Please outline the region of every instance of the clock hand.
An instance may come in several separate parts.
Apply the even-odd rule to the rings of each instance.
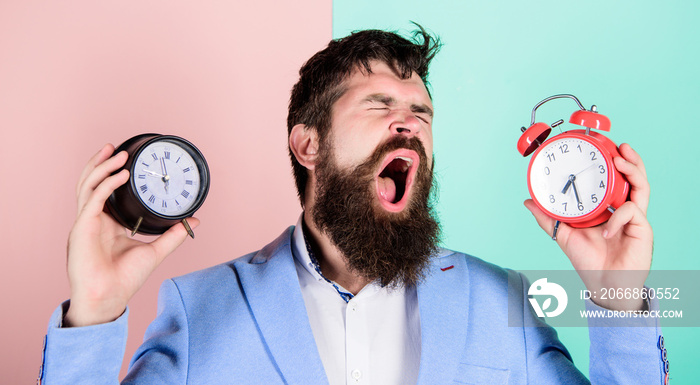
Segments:
[[[569,177],[567,182],[564,187],[562,191],[562,194],[566,194],[567,191],[572,183],[573,179],[572,178],[576,179],[575,178],[575,177],[572,173]]]
[[[580,171],[572,175],[576,176],[585,171],[596,165],[594,162],[593,164],[592,164]]]
[[[143,169],[141,170],[154,176],[155,176],[159,177],[164,178],[164,176],[155,172],[145,169]]]
[[[575,183],[576,178],[575,174],[571,174],[569,177],[567,182],[565,186],[562,191],[563,194],[567,194],[566,193],[571,185],[573,188],[574,194],[578,204],[580,205],[581,203],[577,190]]]
[[[161,169],[164,175],[161,178],[164,183],[164,186],[166,194],[168,193],[169,181],[170,177],[168,176],[166,167],[163,158],[160,158],[160,161]]]
[[[161,168],[164,176],[163,177],[167,179],[169,179],[168,172],[167,174],[167,169],[163,158],[160,158]]]
[[[573,188],[574,193],[578,204],[581,205],[581,201],[580,201],[576,186],[574,180],[575,180],[575,176],[573,180],[571,180],[571,184]]]

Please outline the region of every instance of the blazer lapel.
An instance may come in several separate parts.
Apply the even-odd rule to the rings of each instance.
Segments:
[[[421,327],[421,354],[418,384],[443,384],[452,383],[457,374],[460,358],[464,350],[468,326],[469,302],[469,281],[466,260],[462,255],[458,256],[447,251],[443,251],[432,263],[427,278],[417,287]]]
[[[291,234],[294,227],[290,227],[287,231],[256,254],[251,261],[236,261],[234,264],[247,300],[263,339],[268,347],[272,359],[277,366],[284,383],[291,384],[329,384],[316,346],[298,281],[294,258],[291,252]]]

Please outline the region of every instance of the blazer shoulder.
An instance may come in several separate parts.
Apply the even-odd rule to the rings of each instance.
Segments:
[[[497,291],[506,296],[510,284],[512,290],[517,288],[516,284],[521,283],[522,279],[519,273],[511,269],[505,268],[472,255],[457,251],[446,249],[441,249],[437,255],[434,263],[442,265],[453,264],[457,267],[461,268],[468,277],[468,280],[472,289],[481,288],[486,289],[490,292]]]
[[[438,261],[447,258],[452,258],[464,261],[464,267],[470,271],[470,274],[475,274],[495,279],[505,276],[509,274],[517,273],[510,269],[502,267],[493,263],[484,260],[480,258],[466,253],[443,248],[441,248],[434,259]]]
[[[186,286],[189,287],[195,287],[209,284],[222,285],[222,282],[229,282],[233,276],[237,282],[236,270],[235,265],[240,264],[259,264],[264,263],[279,254],[283,250],[289,248],[291,236],[294,227],[290,226],[279,236],[274,240],[259,250],[251,252],[231,260],[213,266],[172,278],[178,287]]]

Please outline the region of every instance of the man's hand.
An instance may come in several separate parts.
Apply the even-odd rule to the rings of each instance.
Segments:
[[[186,239],[187,233],[183,225],[179,222],[151,243],[144,243],[130,238],[126,230],[109,215],[103,211],[105,202],[114,190],[129,180],[129,173],[126,169],[114,175],[109,175],[125,164],[128,155],[123,151],[110,158],[114,150],[113,145],[106,145],[90,160],[83,171],[77,186],[78,215],[69,236],[67,268],[71,291],[71,300],[69,309],[64,318],[64,326],[84,326],[113,321],[124,312],[128,301],[138,290],[157,266]],[[188,219],[191,226],[196,227],[200,221],[194,219]]]
[[[653,233],[646,216],[650,192],[644,165],[640,156],[626,143],[620,146],[621,156],[614,159],[616,169],[625,175],[630,184],[630,200],[618,208],[606,223],[592,228],[576,229],[561,223],[557,236],[557,242],[581,277],[588,290],[600,292],[600,288],[642,288],[651,265],[653,245]],[[607,301],[595,300],[599,305],[613,310],[640,310],[643,306],[643,299],[612,299]],[[545,215],[529,198],[524,204],[532,213],[540,226],[551,236],[554,226],[555,220]]]

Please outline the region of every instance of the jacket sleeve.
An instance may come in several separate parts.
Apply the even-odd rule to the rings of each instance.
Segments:
[[[512,325],[522,327],[526,353],[526,383],[566,384],[587,385],[591,383],[577,368],[574,364],[570,354],[564,345],[559,339],[555,329],[536,316],[529,302],[528,291],[530,284],[525,276],[520,273],[509,271],[509,285],[513,286],[512,290],[519,295],[511,297],[512,302],[509,306],[514,310],[513,314],[519,314],[518,319],[511,319]]]
[[[589,318],[590,358],[589,376],[593,384],[664,384],[665,380],[664,362],[662,352],[665,353],[658,318],[627,317]],[[586,300],[586,311],[607,311],[607,309],[598,306],[590,300]],[[649,302],[649,312],[658,311],[659,305],[657,298]]]
[[[66,301],[54,311],[50,320],[44,346],[42,367],[39,378],[42,385],[54,385],[73,384],[80,385],[97,384],[118,384],[118,377],[126,346],[128,310],[116,320],[112,322],[90,326],[65,328],[61,327],[64,314],[70,303]]]
[[[589,380],[574,367],[569,353],[559,340],[556,331],[536,316],[529,303],[527,292],[529,284],[526,278],[521,275],[522,282],[523,320],[525,338],[528,354],[527,361],[528,382],[537,382],[545,378],[552,383],[581,384],[662,384],[664,380],[661,357],[657,342],[660,336],[660,329],[655,319],[622,317],[612,318],[588,318],[590,343]],[[585,309],[608,311],[587,300]],[[658,301],[651,301],[650,310],[658,309]]]
[[[119,383],[119,374],[126,347],[128,310],[116,320],[108,323],[83,327],[65,328],[61,327],[63,316],[68,307],[67,302],[60,306],[53,314],[50,321],[44,349],[44,357],[40,377],[42,385],[114,385]],[[186,314],[177,286],[172,280],[166,280],[161,286],[158,302],[158,315],[148,328],[144,337],[144,341],[135,354],[130,364],[129,372],[122,384],[184,384],[187,376],[188,348],[188,334]]]
[[[129,372],[122,384],[185,384],[187,379],[189,356],[189,338],[187,318],[184,305],[178,288],[173,280],[169,279],[162,283],[159,294],[157,318],[149,325],[144,336],[144,341],[133,356],[130,365]]]

